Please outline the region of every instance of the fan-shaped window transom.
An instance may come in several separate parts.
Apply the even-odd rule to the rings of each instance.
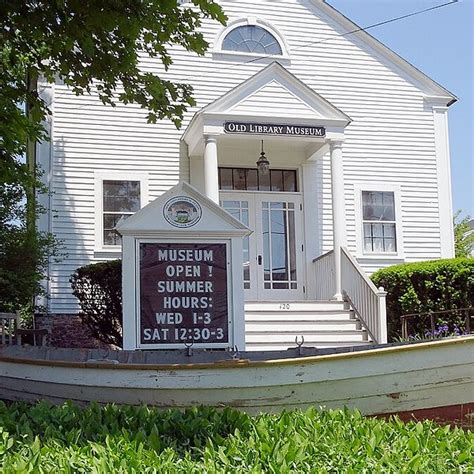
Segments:
[[[247,25],[245,26],[240,26],[234,29],[227,34],[222,44],[222,49],[228,51],[274,55],[282,55],[282,50],[276,38],[264,28],[256,25]]]

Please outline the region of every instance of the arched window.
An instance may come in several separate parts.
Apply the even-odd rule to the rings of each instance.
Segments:
[[[256,25],[246,25],[244,26],[239,26],[228,33],[224,39],[222,45],[222,50],[250,53],[256,53],[272,55],[282,55],[282,50],[280,45],[276,38],[264,28]]]

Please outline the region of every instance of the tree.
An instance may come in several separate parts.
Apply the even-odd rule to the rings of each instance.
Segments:
[[[44,271],[50,258],[54,258],[59,250],[58,244],[50,234],[43,232],[37,232],[31,235],[27,229],[25,216],[26,210],[24,187],[18,183],[0,185],[0,311],[12,312],[21,309],[24,314],[32,314],[34,303],[33,298],[43,293],[41,282],[44,277]]]
[[[140,69],[140,58],[142,54],[158,59],[166,71],[173,62],[167,48],[171,45],[177,45],[202,56],[209,46],[198,29],[204,16],[225,23],[226,18],[221,8],[212,0],[192,0],[193,6],[181,7],[177,0],[1,0],[0,7],[0,203],[3,207],[0,222],[0,305],[15,309],[31,300],[32,293],[38,292],[42,271],[55,246],[51,235],[36,233],[35,224],[38,213],[36,197],[40,186],[35,156],[35,143],[48,138],[42,125],[49,111],[37,88],[39,77],[51,83],[61,79],[78,96],[96,91],[102,103],[113,106],[118,102],[135,103],[148,110],[148,122],[164,119],[172,120],[178,128],[186,108],[194,104],[191,85],[172,82],[163,77]],[[26,154],[27,164],[21,159]]]
[[[467,215],[460,219],[461,214],[461,210],[458,210],[455,214],[453,219],[454,223],[455,257],[470,257],[474,244],[474,230],[470,227],[469,222],[471,218]]]
[[[39,76],[50,82],[60,79],[78,96],[96,90],[101,101],[112,106],[118,102],[135,103],[148,109],[148,122],[154,122],[160,119],[170,119],[179,127],[186,107],[194,104],[191,85],[172,82],[152,73],[140,70],[140,53],[159,58],[166,71],[173,62],[167,49],[168,45],[177,45],[201,55],[206,51],[208,44],[198,30],[203,15],[224,23],[226,18],[221,8],[212,0],[192,0],[194,8],[179,6],[178,0],[1,0],[0,5],[0,147],[5,163],[1,171],[11,173],[19,165],[14,159],[26,151],[27,140],[37,141],[46,139],[41,123],[48,112],[48,106],[40,96],[36,86]],[[27,104],[26,111],[17,104]]]

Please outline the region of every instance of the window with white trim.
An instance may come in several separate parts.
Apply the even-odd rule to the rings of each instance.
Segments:
[[[258,25],[242,25],[231,30],[225,37],[222,43],[222,50],[228,51],[250,53],[254,53],[270,55],[282,55],[282,50],[278,41],[270,32]]]
[[[121,237],[115,229],[115,226],[122,220],[132,215],[141,208],[141,183],[137,180],[102,180],[102,242],[104,246],[117,246],[121,244]]]
[[[380,191],[362,191],[363,247],[365,253],[397,253],[397,240],[396,221],[395,198],[394,192]]]

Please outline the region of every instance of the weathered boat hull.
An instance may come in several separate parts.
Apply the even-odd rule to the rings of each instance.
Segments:
[[[0,350],[0,399],[32,401],[46,399],[57,403],[68,400],[84,403],[95,401],[100,403],[147,404],[165,408],[204,405],[221,407],[230,406],[252,413],[280,411],[286,409],[322,406],[329,408],[356,408],[366,415],[398,413],[412,413],[417,411],[455,407],[468,415],[474,407],[474,336],[432,342],[317,356],[260,360],[234,360],[189,364],[163,364],[107,363],[96,361],[83,361],[36,359],[9,354],[5,349]]]

